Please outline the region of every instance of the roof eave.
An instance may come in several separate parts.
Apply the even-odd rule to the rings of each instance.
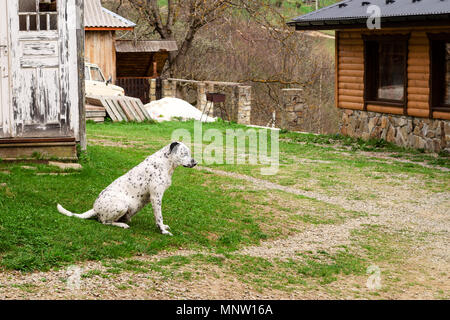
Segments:
[[[132,27],[85,27],[85,31],[120,31],[118,30],[127,31],[132,31],[136,28]]]
[[[174,52],[178,50],[178,45],[177,47],[176,41],[160,40],[135,41],[131,40],[118,40],[115,42],[116,52],[121,53],[155,53]]]
[[[385,17],[381,18],[381,26],[390,28],[410,26],[450,26],[450,14],[441,14],[437,15],[425,15],[411,16]],[[367,18],[358,18],[356,19],[344,19],[326,20],[292,21],[286,24],[296,27],[296,30],[329,30],[346,29],[367,28]]]

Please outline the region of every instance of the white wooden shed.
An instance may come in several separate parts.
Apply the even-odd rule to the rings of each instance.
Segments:
[[[84,37],[83,0],[0,0],[0,158],[4,160],[28,158],[57,158],[69,160],[76,160],[76,144],[80,143],[85,148],[84,87]]]

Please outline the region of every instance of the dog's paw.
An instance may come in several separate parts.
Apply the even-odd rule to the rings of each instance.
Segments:
[[[167,230],[163,230],[160,232],[164,235],[174,236],[173,235],[173,234]]]
[[[159,228],[162,234],[164,235],[168,235],[173,236],[171,232],[170,231],[169,232],[170,228],[168,225],[162,224],[158,226],[160,227]]]
[[[119,222],[111,224],[117,227],[119,227],[124,229],[128,229],[131,227],[125,223],[120,223]]]

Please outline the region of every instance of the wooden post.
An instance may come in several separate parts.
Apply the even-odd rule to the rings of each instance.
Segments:
[[[87,149],[86,128],[85,94],[85,62],[84,58],[85,54],[85,43],[84,20],[84,0],[76,0],[77,16],[77,25],[76,27],[78,55],[78,77],[79,99],[79,130],[80,142],[81,150],[85,151]]]
[[[158,76],[157,67],[157,62],[155,62],[157,61],[153,62],[153,77],[157,77]]]

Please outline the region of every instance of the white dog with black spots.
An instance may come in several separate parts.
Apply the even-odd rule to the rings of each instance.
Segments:
[[[184,144],[179,142],[175,142],[150,156],[137,166],[116,180],[104,190],[100,194],[94,204],[93,209],[83,214],[75,214],[65,209],[60,205],[57,206],[59,212],[67,216],[83,219],[88,219],[96,217],[100,222],[104,224],[128,229],[131,218],[149,203],[151,202],[153,209],[156,223],[162,234],[168,235],[172,235],[169,226],[164,224],[161,208],[163,195],[167,189],[171,186],[173,173],[177,167],[182,166],[189,168],[195,167],[197,163],[191,156],[190,149]]]

